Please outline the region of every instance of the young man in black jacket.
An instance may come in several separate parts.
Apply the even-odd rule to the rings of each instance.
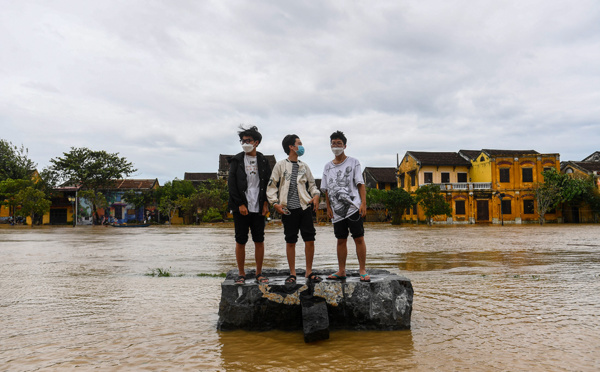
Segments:
[[[266,189],[271,173],[271,168],[265,156],[256,149],[263,137],[258,131],[257,127],[253,126],[247,129],[241,127],[238,133],[243,150],[230,159],[228,182],[229,198],[229,207],[234,218],[236,249],[236,258],[239,274],[235,281],[236,284],[241,285],[245,283],[245,246],[248,240],[248,231],[250,229],[255,246],[256,274],[256,281],[260,284],[268,284],[268,279],[262,272],[262,267],[264,255],[264,238],[265,216],[268,212],[268,204],[266,194]]]

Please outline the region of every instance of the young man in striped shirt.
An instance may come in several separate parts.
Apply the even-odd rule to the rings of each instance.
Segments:
[[[286,245],[286,254],[291,274],[286,279],[286,284],[296,284],[295,257],[295,248],[298,238],[299,231],[305,244],[306,268],[306,275],[307,282],[317,283],[323,280],[312,272],[312,265],[314,254],[314,244],[316,232],[313,223],[311,208],[316,211],[319,203],[320,193],[316,185],[315,180],[307,164],[297,159],[304,154],[304,148],[300,139],[296,134],[286,135],[282,142],[282,146],[289,158],[278,162],[273,169],[267,189],[267,199],[282,216]]]

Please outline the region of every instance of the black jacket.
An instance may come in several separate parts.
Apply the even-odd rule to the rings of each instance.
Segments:
[[[239,206],[242,205],[248,206],[248,204],[245,193],[247,189],[247,178],[245,170],[244,158],[245,152],[241,152],[229,159],[229,170],[228,181],[229,201],[228,206],[231,211],[235,212],[239,211]],[[260,190],[259,195],[259,204],[261,212],[264,204],[267,200],[266,194],[266,190],[272,171],[268,161],[262,153],[257,152],[257,158]]]

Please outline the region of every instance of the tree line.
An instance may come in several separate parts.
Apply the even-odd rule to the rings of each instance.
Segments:
[[[91,203],[94,223],[99,223],[99,210],[108,207],[106,192],[114,189],[115,181],[126,178],[137,171],[133,164],[117,153],[72,147],[70,151],[50,160],[51,165],[35,175],[37,164],[29,158],[27,149],[23,146],[17,146],[6,140],[0,138],[0,204],[7,207],[11,217],[30,217],[33,222],[36,216],[42,216],[50,210],[52,198],[56,196],[58,187],[70,186],[79,188],[79,195]],[[225,180],[210,180],[196,187],[189,181],[175,179],[166,183],[157,190],[128,191],[123,194],[124,200],[137,208],[153,206],[171,222],[176,212],[190,223],[222,220],[226,215],[228,196],[227,186]],[[413,194],[399,188],[387,191],[370,188],[367,192],[367,204],[376,214],[380,221],[391,220],[392,224],[401,224],[403,215],[417,204],[423,209],[428,224],[432,224],[433,217],[441,215],[452,216],[452,207],[445,199],[438,185],[431,184],[419,187]],[[560,173],[553,169],[542,172],[545,181],[535,185],[535,194],[540,224],[544,223],[546,214],[566,203],[576,204],[585,203],[589,205],[596,220],[600,211],[600,195],[593,176],[579,177]]]
[[[105,151],[95,151],[84,147],[74,148],[60,156],[50,160],[50,166],[35,174],[37,165],[29,158],[27,149],[23,146],[17,146],[6,140],[0,138],[0,204],[8,207],[10,218],[23,217],[30,217],[33,225],[36,218],[49,212],[52,198],[57,196],[57,188],[69,186],[78,188],[80,197],[84,198],[91,204],[94,224],[100,222],[98,210],[108,207],[106,193],[114,189],[116,180],[124,179],[138,171],[130,161],[116,153],[109,153]],[[137,191],[131,190],[124,193],[123,199],[137,208],[154,206],[171,220],[176,210],[197,222],[216,220],[225,216],[228,196],[225,181],[219,180],[211,180],[197,188],[189,181],[175,180],[166,183],[157,190]]]

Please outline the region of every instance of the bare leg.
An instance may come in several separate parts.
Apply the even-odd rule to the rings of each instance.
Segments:
[[[295,266],[295,248],[296,244],[294,243],[286,243],[286,251],[288,263],[290,270],[290,275],[296,275]]]
[[[262,268],[264,256],[264,242],[255,243],[255,251],[256,271],[256,275],[262,273]]]
[[[365,275],[366,273],[366,243],[364,239],[364,237],[362,237],[354,239],[356,246],[356,251],[359,263],[359,271],[361,275]],[[366,276],[365,279],[370,278],[369,276]]]
[[[244,269],[245,261],[245,244],[240,244],[236,242],[236,246],[235,250],[236,254],[236,260],[239,272],[239,275],[244,276],[245,276],[245,267]]]
[[[338,239],[337,242],[337,253],[339,269],[337,273],[335,273],[339,276],[346,276],[346,270],[345,270],[347,255],[347,239]]]
[[[305,242],[305,247],[306,267],[306,271],[305,276],[308,277],[312,272],[312,267],[314,255],[315,246],[314,241],[307,241],[309,242]]]

